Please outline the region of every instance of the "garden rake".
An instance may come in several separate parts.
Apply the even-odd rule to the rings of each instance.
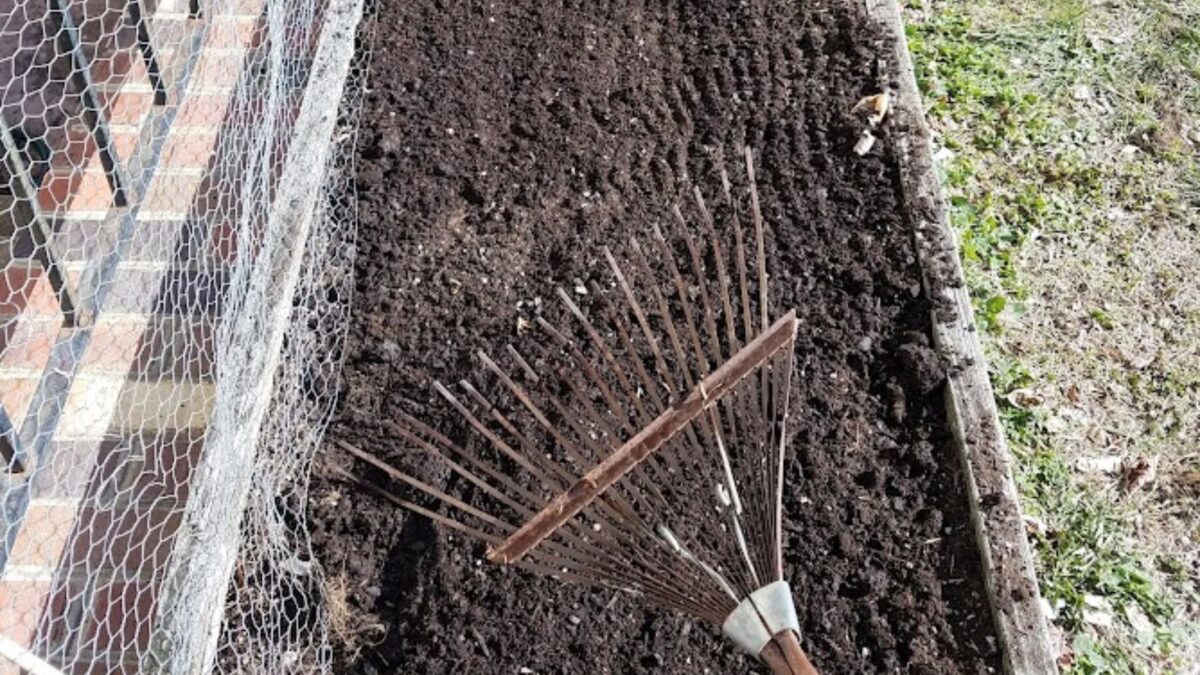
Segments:
[[[603,252],[613,281],[607,289],[596,283],[556,291],[572,320],[559,329],[539,316],[533,320],[542,336],[524,353],[509,344],[500,358],[478,353],[482,379],[458,382],[457,393],[435,381],[434,388],[484,443],[459,443],[409,415],[387,425],[414,450],[440,463],[455,477],[457,497],[346,443],[341,447],[397,482],[442,502],[446,514],[384,490],[386,499],[488,545],[488,560],[567,580],[626,590],[714,624],[745,651],[765,661],[776,675],[807,675],[817,673],[801,648],[799,623],[782,560],[782,505],[789,397],[798,320],[794,311],[770,321],[764,235],[751,150],[744,153],[748,195],[735,194],[725,168],[720,169],[723,198],[710,209],[698,187],[689,206],[701,236],[696,238],[681,208],[674,208],[671,240],[655,225],[647,247],[635,238],[627,243],[631,262],[623,266],[606,246]],[[728,223],[723,237],[715,221]],[[344,477],[369,485],[344,470]]]

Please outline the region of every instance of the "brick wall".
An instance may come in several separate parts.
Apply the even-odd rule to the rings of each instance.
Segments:
[[[37,198],[56,223],[53,247],[78,292],[103,297],[92,324],[68,328],[45,273],[29,256],[31,244],[19,231],[0,243],[0,404],[24,437],[35,426],[49,438],[40,457],[28,459],[24,472],[7,474],[7,497],[24,494],[24,510],[8,526],[10,541],[0,579],[0,634],[50,664],[72,674],[137,672],[139,656],[147,647],[166,565],[188,496],[188,481],[200,455],[213,395],[215,323],[234,245],[231,224],[204,217],[220,179],[214,172],[230,163],[217,156],[231,98],[247,55],[261,37],[262,0],[240,0],[237,15],[213,18],[187,89],[172,93],[173,119],[155,174],[143,196],[128,238],[118,238],[121,218],[130,212],[113,207],[112,194],[89,131],[75,118],[51,135],[54,154]],[[121,21],[122,0],[86,0],[84,33],[95,41],[94,70],[120,161],[148,154],[142,131],[155,110],[143,63]],[[150,19],[165,72],[182,69],[185,42],[201,20],[187,17],[185,0],[162,0]],[[61,397],[61,413],[50,429],[39,419],[39,402],[52,394]],[[66,355],[73,366],[64,389],[53,392],[54,361]],[[123,249],[114,269],[99,277],[98,262],[106,253]],[[20,670],[0,655],[0,675]]]

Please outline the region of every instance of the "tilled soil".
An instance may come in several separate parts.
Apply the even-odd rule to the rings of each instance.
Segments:
[[[892,86],[887,45],[858,2],[833,0],[682,3],[588,2],[467,3],[433,0],[379,0],[358,175],[361,222],[357,283],[341,406],[314,479],[312,527],[318,555],[329,575],[347,580],[351,613],[376,615],[386,631],[357,653],[339,647],[337,672],[468,673],[736,673],[756,669],[711,627],[623,594],[572,586],[481,563],[482,550],[333,477],[332,466],[353,467],[333,442],[346,441],[402,465],[413,456],[381,423],[405,410],[459,439],[466,436],[463,422],[432,403],[431,379],[453,382],[476,371],[475,350],[496,351],[515,338],[518,320],[552,304],[553,287],[601,277],[601,246],[645,235],[695,183],[715,192],[715,166],[744,143],[756,149],[775,307],[796,308],[800,318],[793,412],[795,428],[787,474],[786,572],[796,593],[805,647],[823,673],[974,673],[1000,670],[966,507],[967,500],[943,409],[944,367],[929,346],[930,315],[899,187],[900,171],[887,122],[867,157],[852,151],[864,123],[854,103]]]

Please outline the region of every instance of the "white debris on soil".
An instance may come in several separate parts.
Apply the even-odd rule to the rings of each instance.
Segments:
[[[864,130],[861,137],[854,147],[854,152],[860,156],[864,156],[870,152],[874,145],[877,139],[869,130]]]

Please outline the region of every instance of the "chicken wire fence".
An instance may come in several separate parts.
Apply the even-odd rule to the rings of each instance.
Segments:
[[[363,0],[10,0],[0,4],[0,392],[0,488],[3,498],[0,550],[0,673],[327,671],[329,662],[320,570],[312,560],[304,522],[308,470],[331,412],[353,274],[354,208],[349,184],[364,57],[354,49]]]

